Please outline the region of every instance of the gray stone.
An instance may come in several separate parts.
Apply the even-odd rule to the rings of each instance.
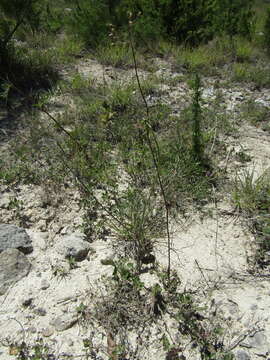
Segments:
[[[22,279],[23,277],[27,276],[30,270],[31,266],[26,256],[17,249],[8,249],[0,253],[0,295],[4,294],[10,286]]]
[[[10,203],[10,198],[9,194],[3,193],[5,194],[0,194],[0,208],[2,208],[7,209]]]
[[[249,360],[251,359],[249,354],[246,351],[242,350],[238,350],[236,354],[236,359],[239,360]]]
[[[28,328],[27,331],[33,334],[37,333],[37,329],[33,326],[32,326]]]
[[[73,233],[75,234],[65,236],[57,242],[57,252],[63,255],[67,258],[73,257],[76,261],[81,261],[85,259],[90,249],[90,245],[87,241],[83,240],[83,234],[79,233]]]
[[[268,102],[263,99],[259,98],[260,99],[256,99],[253,101],[257,104],[267,108],[269,106]]]
[[[48,289],[50,287],[50,283],[45,279],[42,279],[41,284],[41,289],[44,290]]]
[[[5,250],[9,248],[19,249],[22,253],[27,254],[31,253],[33,250],[32,242],[30,238],[26,232],[25,229],[15,226],[17,225],[4,224],[0,224],[0,253]]]
[[[58,331],[62,331],[66,330],[70,328],[76,323],[78,319],[76,314],[66,313],[68,314],[63,314],[54,319],[51,323],[52,326]]]
[[[269,352],[270,351],[270,347],[268,343],[267,338],[263,331],[259,332],[257,332],[254,336],[250,337],[249,336],[248,342],[250,346],[255,349],[257,354],[263,355]]]
[[[51,326],[44,328],[42,331],[42,335],[45,337],[49,337],[53,335],[54,331],[53,327],[49,327]]]
[[[32,296],[31,298],[28,297],[22,300],[22,306],[27,307],[31,306],[33,301],[33,300]]]
[[[41,316],[45,316],[46,314],[46,310],[43,308],[35,308],[33,311],[36,315]]]

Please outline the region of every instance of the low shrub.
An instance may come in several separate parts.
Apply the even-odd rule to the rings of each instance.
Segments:
[[[270,8],[268,8],[266,13],[266,17],[263,30],[264,45],[269,53],[270,51]]]
[[[254,232],[257,243],[257,249],[254,260],[259,265],[263,267],[269,264],[269,258],[267,253],[270,251],[270,219],[269,215],[270,199],[270,179],[269,172],[265,171],[262,175],[258,176],[254,171],[246,171],[242,174],[239,174],[236,180],[233,192],[233,201],[236,207],[246,216],[249,225],[253,232]]]

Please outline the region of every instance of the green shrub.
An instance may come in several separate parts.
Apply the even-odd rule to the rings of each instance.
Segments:
[[[233,192],[233,200],[238,209],[245,215],[248,220],[249,225],[254,233],[257,241],[258,248],[255,257],[255,261],[262,266],[269,265],[269,260],[265,259],[266,252],[270,252],[270,219],[269,215],[270,197],[270,179],[269,172],[265,171],[262,175],[258,176],[254,171],[246,171],[237,177]]]
[[[3,100],[8,104],[12,94],[20,95],[26,98],[34,91],[41,88],[48,89],[51,85],[58,77],[57,71],[53,65],[53,60],[54,56],[51,51],[46,51],[39,42],[34,44],[18,41],[18,38],[31,30],[33,40],[37,35],[42,23],[42,15],[44,8],[37,0],[13,0],[9,1],[5,0],[0,0],[0,91],[3,97],[10,97]],[[7,83],[9,87],[9,93],[3,92],[3,87],[4,89]],[[28,39],[31,36],[27,35]],[[28,104],[30,99],[27,99]]]
[[[251,38],[252,30],[252,21],[251,0],[238,0],[233,2],[220,0],[121,0],[115,1],[81,0],[75,7],[70,17],[70,21],[73,31],[83,38],[86,43],[91,46],[95,46],[104,40],[108,35],[113,33],[126,41],[129,36],[129,28],[137,45],[148,47],[152,47],[153,42],[163,39],[170,38],[180,43],[191,46],[198,45],[211,39],[217,35],[228,35],[231,37],[238,34]]]
[[[212,38],[212,27],[211,23],[212,15],[212,10],[211,1],[195,0],[168,0],[164,2],[163,9],[163,19],[167,33],[171,36],[178,42],[190,45],[192,46],[197,45]]]
[[[269,122],[270,118],[270,113],[269,108],[259,103],[257,103],[253,100],[249,100],[243,104],[242,108],[241,117],[245,120],[249,122],[253,125],[258,127],[260,126],[265,130],[270,130]]]
[[[42,7],[37,0],[0,0],[0,8],[1,12],[0,17],[0,48],[3,52],[5,50],[15,34],[21,27],[29,26],[33,32],[39,29],[40,24],[41,20]]]
[[[133,66],[133,60],[131,50],[129,46],[125,43],[126,42],[122,43],[117,42],[117,43],[110,44],[106,44],[98,47],[95,52],[95,56],[100,63],[107,65],[111,65],[115,67],[123,67],[127,66],[129,67]]]
[[[101,43],[106,39],[109,34],[110,30],[109,24],[111,20],[108,6],[106,0],[88,0],[90,1],[83,0],[85,1],[77,2],[77,6],[76,6],[71,13],[71,15],[68,20],[70,27],[71,32],[76,35],[84,41],[86,45],[94,47]]]
[[[268,8],[265,22],[263,31],[264,35],[264,44],[268,52],[270,52],[270,8]]]
[[[253,65],[246,63],[234,63],[233,68],[232,78],[234,81],[245,82],[254,83],[255,86],[259,88],[265,87],[269,87],[270,85],[270,73],[268,68],[261,68],[257,65]]]
[[[231,38],[235,35],[240,35],[247,38],[251,39],[254,29],[254,14],[252,8],[253,4],[253,0],[213,0],[212,3],[214,8],[213,23],[213,30],[216,34],[221,35],[227,35]]]

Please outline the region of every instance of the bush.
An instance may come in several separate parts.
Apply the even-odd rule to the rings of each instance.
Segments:
[[[40,17],[42,10],[38,4],[37,0],[0,0],[0,8],[1,12],[0,19],[0,47],[2,51],[6,50],[8,45],[15,34],[20,28],[28,24],[33,32],[39,27],[40,23]]]
[[[266,171],[259,176],[258,177],[254,171],[246,171],[237,177],[233,194],[233,200],[236,207],[247,217],[249,226],[251,227],[258,245],[254,260],[259,266],[264,267],[270,263],[266,256],[270,249],[270,220],[269,216],[270,196],[270,180],[269,171]]]
[[[40,49],[32,48],[28,44],[18,41],[18,35],[22,36],[25,33],[29,32],[29,27],[34,35],[40,28],[42,21],[42,13],[44,9],[37,0],[0,0],[0,89],[1,97],[6,96],[5,101],[8,105],[9,98],[12,93],[25,94],[25,90],[29,95],[34,90],[41,88],[50,88],[51,82],[57,79],[57,72],[52,65],[53,54]],[[9,91],[5,93],[3,90],[9,86]]]
[[[195,0],[168,0],[164,2],[163,9],[163,20],[166,28],[166,32],[178,42],[193,46],[205,41],[209,40],[212,36],[211,22],[212,14],[211,1]]]
[[[264,44],[268,52],[270,52],[270,8],[268,8],[265,22],[264,27]]]
[[[252,0],[214,0],[212,2],[214,7],[213,30],[216,34],[222,35],[223,34],[227,35],[232,38],[235,35],[240,35],[244,37],[251,38],[253,30],[253,24],[254,14],[252,10],[253,2]]]
[[[95,46],[105,39],[105,37],[115,32],[122,37],[126,38],[129,32],[127,27],[131,26],[132,30],[132,34],[137,44],[147,46],[156,40],[165,39],[169,37],[179,43],[183,43],[189,46],[196,46],[211,39],[216,35],[225,34],[231,36],[238,34],[249,37],[251,36],[252,28],[252,21],[251,0],[238,0],[233,2],[220,0],[122,0],[101,1],[93,0],[90,1],[81,0],[75,8],[71,16],[71,22],[73,31],[83,38],[88,45]]]
[[[110,17],[109,8],[106,1],[102,0],[97,1],[95,0],[91,0],[89,1],[77,2],[77,7],[72,11],[71,16],[68,21],[72,32],[82,38],[86,45],[95,47],[105,40],[105,39],[109,34],[110,29],[109,25],[110,21]]]

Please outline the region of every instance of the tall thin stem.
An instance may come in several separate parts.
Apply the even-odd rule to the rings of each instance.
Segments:
[[[149,108],[144,92],[143,92],[138,72],[138,69],[136,57],[132,36],[130,29],[129,30],[129,36],[133,59],[137,84],[146,109],[146,116],[144,119],[144,123],[145,125],[147,142],[150,150],[156,172],[160,189],[164,204],[166,216],[166,226],[167,240],[168,260],[167,273],[168,277],[168,281],[170,281],[171,263],[171,238],[169,224],[169,203],[168,205],[165,189],[162,180],[158,161],[159,153],[160,153],[158,141],[154,132],[151,125],[150,118],[150,112]],[[151,135],[154,141],[154,145],[151,139]]]

